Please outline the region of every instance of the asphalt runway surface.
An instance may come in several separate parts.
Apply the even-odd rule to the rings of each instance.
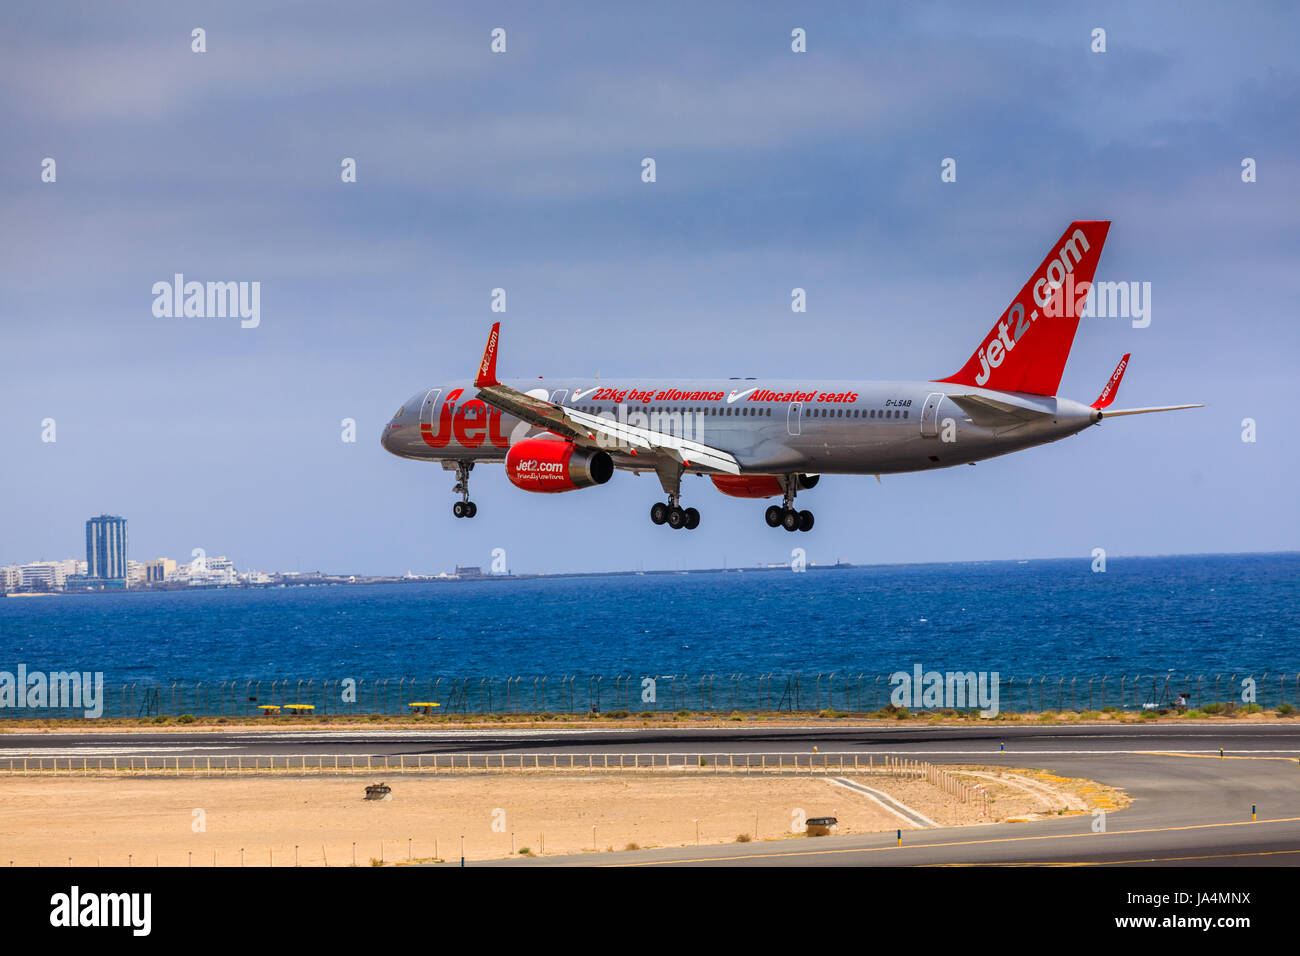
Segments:
[[[1289,723],[1232,723],[913,726],[623,729],[254,731],[129,733],[0,733],[0,767],[34,757],[174,757],[366,754],[409,755],[455,754],[473,763],[524,760],[535,754],[707,754],[738,763],[778,754],[805,767],[828,753],[886,756],[955,764],[1040,768],[1066,777],[1086,777],[1127,791],[1133,805],[1106,815],[1104,832],[1094,832],[1095,818],[1086,814],[1027,823],[904,831],[901,848],[894,833],[661,849],[487,862],[473,865],[868,865],[872,866],[1121,865],[1300,865],[1300,720]]]

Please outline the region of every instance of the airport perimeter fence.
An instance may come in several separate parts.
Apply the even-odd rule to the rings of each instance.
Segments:
[[[133,775],[162,776],[288,773],[298,775],[372,775],[379,772],[405,774],[428,773],[462,775],[516,773],[610,772],[720,775],[871,775],[925,780],[964,804],[983,799],[984,787],[926,761],[860,752],[690,753],[571,753],[349,754],[137,756],[0,756],[0,772],[22,775],[113,773]]]
[[[874,713],[888,708],[897,689],[889,674],[832,672],[811,674],[599,675],[183,681],[105,683],[97,709],[103,718],[301,716],[361,717],[412,714],[455,715],[633,715],[643,713]],[[1133,711],[1254,704],[1267,708],[1300,704],[1300,674],[1223,673],[1210,675],[999,676],[995,709],[1002,714],[1115,709]],[[986,705],[974,692],[980,675],[945,675],[937,698],[922,697],[921,688],[911,689],[904,698],[907,709],[974,711]],[[86,717],[85,698],[60,698],[53,686],[63,675],[51,674],[44,704],[0,706],[0,717],[37,719]],[[60,699],[77,701],[77,706],[54,706]],[[985,683],[986,699],[993,687]]]

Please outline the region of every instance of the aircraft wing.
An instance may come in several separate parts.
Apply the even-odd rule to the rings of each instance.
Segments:
[[[475,383],[478,398],[488,404],[535,426],[545,429],[582,447],[611,451],[626,448],[629,454],[666,458],[692,469],[700,468],[735,475],[740,473],[739,461],[729,452],[680,436],[609,419],[556,404],[545,399],[528,395],[499,382],[496,377],[496,362],[500,322],[493,324]],[[652,461],[647,463],[648,468],[655,467]]]

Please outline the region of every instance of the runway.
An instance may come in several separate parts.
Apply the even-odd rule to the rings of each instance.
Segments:
[[[1134,799],[1131,807],[1106,814],[1105,832],[1094,832],[1095,818],[1085,814],[1038,822],[906,831],[900,848],[894,833],[495,861],[473,865],[708,865],[816,866],[1144,865],[1300,865],[1300,721],[1290,723],[1209,723],[1034,726],[1030,725],[926,727],[905,726],[738,728],[471,730],[233,731],[149,733],[7,733],[0,735],[0,766],[23,756],[156,756],[366,754],[474,754],[473,761],[539,753],[716,754],[749,760],[764,754],[797,754],[802,766],[816,759],[813,751],[913,758],[938,763],[1042,768],[1064,776],[1085,777],[1123,789]]]
[[[1082,757],[1158,751],[1218,756],[1220,746],[1228,756],[1300,756],[1300,721],[1275,723],[1083,724],[1058,725],[850,726],[612,728],[332,730],[282,731],[272,729],[151,732],[23,732],[20,721],[0,727],[0,756],[161,755],[226,754],[257,755],[331,753],[378,754],[589,752],[664,753],[759,753],[828,751],[886,754],[943,762],[986,762],[994,754],[1005,762],[1032,755]]]

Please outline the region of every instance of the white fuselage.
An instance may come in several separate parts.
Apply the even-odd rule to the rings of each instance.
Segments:
[[[730,379],[690,381],[642,380],[608,384],[591,380],[517,380],[505,384],[563,406],[689,438],[732,452],[745,473],[883,474],[929,470],[978,461],[1064,438],[1100,421],[1097,410],[1068,399],[1002,392],[935,382],[803,382]],[[387,451],[405,458],[446,461],[503,461],[510,445],[542,431],[482,403],[469,383],[430,388],[413,396],[385,427],[382,442]],[[635,472],[654,468],[625,449],[609,447],[615,466]]]

